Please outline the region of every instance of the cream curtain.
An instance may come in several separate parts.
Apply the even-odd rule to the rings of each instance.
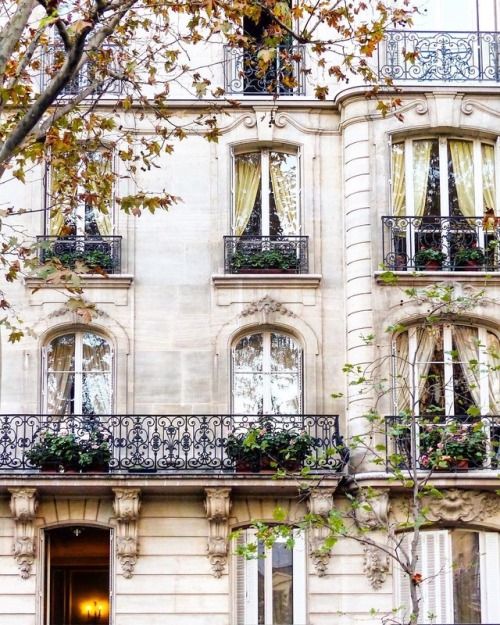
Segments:
[[[479,367],[478,338],[477,329],[472,327],[462,326],[459,325],[452,328],[453,333],[460,363],[461,368],[476,407],[480,408],[481,402],[478,365]]]
[[[111,366],[111,352],[110,347],[107,341],[101,337],[92,333],[85,333],[83,337],[82,390],[83,395],[82,400],[83,413],[88,414],[110,414],[111,410],[111,380],[110,376]]]
[[[276,209],[280,222],[281,229],[284,235],[294,235],[298,232],[296,193],[296,167],[289,169],[283,161],[283,155],[275,155],[271,152],[270,163],[270,173],[272,188]],[[296,159],[296,157],[286,155],[287,159]]]
[[[397,336],[396,340],[395,367],[396,378],[394,384],[398,413],[405,412],[412,409],[411,402],[411,382],[409,378],[409,342],[408,331]]]
[[[413,158],[414,176],[413,180],[414,186],[414,212],[415,216],[424,216],[427,195],[428,181],[430,166],[430,160],[433,141],[423,140],[423,141],[413,141]]]
[[[482,153],[482,173],[483,195],[483,210],[492,209],[496,214],[496,201],[495,178],[495,170],[494,147],[483,143],[481,147]]]
[[[405,179],[405,169],[404,146],[403,142],[392,145],[391,159],[392,163],[392,200],[393,216],[404,216],[406,209],[406,205],[405,188],[406,184]]]
[[[416,383],[415,385],[418,390],[418,397],[421,397],[427,381],[427,377],[431,363],[432,358],[438,341],[442,341],[442,331],[437,333],[437,328],[423,328],[417,328],[417,348],[414,361],[415,367]]]
[[[487,336],[488,373],[489,404],[490,414],[499,414],[498,412],[500,400],[500,343],[496,335],[488,331]],[[498,452],[500,455],[500,448]]]
[[[450,140],[449,146],[454,174],[460,212],[466,217],[474,217],[475,213],[474,188],[473,149],[473,143],[469,141],[462,141]]]
[[[245,230],[253,210],[259,188],[261,177],[261,172],[260,153],[255,153],[257,154],[237,156],[235,160],[236,185],[235,202],[235,234],[240,237]]]
[[[47,412],[52,415],[61,416],[67,414],[71,414],[73,410],[71,403],[73,399],[74,381],[74,371],[75,339],[74,335],[64,335],[53,340],[49,346],[47,358]]]
[[[89,154],[89,162],[87,166],[87,173],[85,177],[85,191],[97,197],[98,199],[97,205],[85,207],[86,213],[85,218],[87,222],[89,207],[101,236],[112,236],[112,224],[110,216],[112,193],[112,180],[110,176],[111,170],[111,159],[109,154],[98,151]]]

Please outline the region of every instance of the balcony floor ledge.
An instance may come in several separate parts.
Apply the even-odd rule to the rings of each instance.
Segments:
[[[484,469],[476,470],[472,469],[468,471],[452,472],[439,471],[432,473],[431,482],[434,487],[441,488],[449,488],[458,487],[469,490],[477,490],[494,491],[498,490],[500,482],[500,473],[498,469]],[[365,487],[371,487],[375,488],[379,487],[396,491],[406,490],[398,480],[395,480],[392,474],[382,471],[368,471],[351,475],[355,478],[356,483],[361,484]],[[428,472],[422,471],[422,476]],[[410,477],[406,472],[405,477]]]
[[[100,288],[98,289],[108,288],[112,289],[123,288],[127,289],[130,288],[134,280],[133,274],[110,274],[106,276],[91,274],[81,274],[81,286],[85,288]],[[58,289],[65,288],[66,284],[47,283],[45,279],[34,277],[26,277],[23,282],[27,288],[36,289]]]
[[[431,271],[425,272],[419,271],[389,271],[378,271],[374,272],[374,276],[377,284],[384,286],[390,286],[425,285],[438,282],[460,282],[472,284],[480,284],[483,286],[500,286],[500,272],[450,271]],[[398,279],[393,282],[385,282],[382,277],[389,272]]]
[[[140,488],[144,494],[204,494],[206,488],[216,488],[225,487],[230,488],[234,494],[251,495],[271,495],[296,496],[299,486],[305,483],[313,485],[320,482],[335,489],[342,478],[344,474],[333,472],[326,472],[306,480],[299,478],[274,479],[271,474],[199,474],[192,475],[180,474],[104,474],[100,475],[90,474],[67,475],[49,474],[0,475],[0,495],[7,495],[12,488],[35,488],[40,495],[77,496],[112,496],[112,488]]]
[[[322,274],[278,274],[212,274],[212,280],[213,284],[216,289],[252,289],[262,287],[291,288],[289,289],[303,288],[318,289],[322,279]]]

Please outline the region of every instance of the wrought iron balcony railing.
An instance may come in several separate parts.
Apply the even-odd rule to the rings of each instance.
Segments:
[[[0,473],[38,471],[29,461],[27,454],[46,432],[73,434],[79,439],[88,439],[91,432],[108,442],[110,453],[109,472],[232,472],[235,468],[234,463],[225,452],[229,434],[239,434],[262,422],[262,416],[238,415],[108,415],[93,416],[77,415],[60,417],[36,414],[26,415],[0,415]],[[308,433],[314,440],[313,450],[305,462],[311,470],[317,472],[341,472],[348,458],[348,450],[342,447],[338,416],[308,415],[274,415],[269,417],[274,432],[292,430]]]
[[[243,273],[247,274],[272,273],[283,273],[302,274],[308,272],[308,236],[224,236],[224,243],[225,273]]]
[[[386,417],[386,433],[387,471],[395,468],[408,469],[417,464],[417,468],[424,470],[443,471],[483,470],[492,469],[497,470],[500,466],[500,416],[484,416],[472,417],[468,415],[441,416],[431,415],[424,415],[416,417],[392,416]],[[411,426],[413,418],[415,427]]]
[[[273,50],[274,56],[264,71],[259,68],[259,52],[250,52],[226,45],[224,49],[224,82],[226,93],[234,94],[260,96],[271,95],[305,95],[305,70],[304,45],[284,45],[278,46]]]
[[[72,236],[66,237],[40,236],[36,238],[39,246],[39,258],[42,263],[54,258],[59,259],[63,266],[73,269],[78,261],[87,267],[90,273],[101,273],[116,274],[121,272],[121,236]]]
[[[498,82],[500,78],[499,54],[500,32],[451,32],[429,31],[387,31],[384,39],[384,43],[379,49],[378,70],[379,78],[389,78],[395,81],[440,81],[444,82],[461,81],[489,81]],[[409,53],[412,60],[406,60],[405,55]]]
[[[496,272],[500,270],[500,228],[495,219],[493,224],[485,223],[484,217],[465,217],[461,216],[445,217],[410,217],[406,216],[396,217],[384,216],[382,220],[383,263],[389,270],[413,270],[426,271],[437,270],[460,271],[481,271]]]

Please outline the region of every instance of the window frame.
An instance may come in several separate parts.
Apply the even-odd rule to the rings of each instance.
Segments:
[[[42,371],[41,400],[42,412],[46,414],[50,414],[48,404],[49,397],[48,380],[50,372],[48,366],[48,353],[50,345],[56,340],[62,336],[71,335],[75,336],[74,353],[74,366],[72,372],[74,376],[74,401],[73,412],[68,415],[83,415],[83,376],[84,372],[83,367],[83,334],[93,334],[104,340],[109,347],[110,360],[109,381],[109,413],[113,415],[114,409],[114,399],[116,382],[115,377],[115,351],[113,343],[108,336],[91,328],[82,328],[74,329],[69,328],[51,336],[47,339],[42,348]],[[59,416],[63,419],[68,414],[54,415]]]
[[[234,620],[237,625],[257,625],[259,616],[258,605],[258,569],[259,559],[255,558],[249,560],[234,553],[233,560],[234,613],[236,617]],[[294,532],[294,544],[292,550],[293,625],[305,625],[307,621],[306,597],[307,593],[307,559],[306,539],[304,531],[297,528]],[[264,592],[265,596],[264,611],[264,625],[272,625],[273,621],[272,584],[272,549],[266,548],[265,552],[264,565]],[[255,541],[256,535],[256,530],[252,528],[244,528],[237,541],[241,544]],[[239,597],[244,594],[244,606],[239,605]],[[276,542],[284,543],[284,539],[279,538]],[[240,593],[241,589],[240,584],[244,586],[244,593]],[[243,580],[239,579],[239,574],[243,574]],[[240,618],[241,611],[243,616],[243,622]]]
[[[236,395],[235,390],[235,353],[237,346],[242,339],[261,334],[263,335],[262,358],[262,364],[263,384],[262,392],[263,398],[263,406],[262,415],[277,416],[282,413],[275,413],[271,411],[272,403],[272,388],[269,381],[272,374],[271,363],[271,334],[275,334],[289,338],[294,342],[299,352],[297,367],[299,409],[296,414],[300,416],[304,413],[304,406],[305,402],[304,393],[305,388],[304,379],[304,349],[302,343],[292,334],[273,327],[268,327],[264,328],[255,328],[249,332],[238,335],[234,340],[231,347],[230,387],[231,407],[231,413],[236,415],[235,408],[235,399]],[[264,395],[268,389],[268,396]],[[249,373],[254,373],[254,371],[249,371]],[[269,365],[267,369],[265,365]]]
[[[423,135],[421,136],[393,137],[389,144],[390,150],[390,195],[391,215],[396,216],[394,209],[394,185],[392,160],[393,148],[400,143],[404,145],[405,208],[404,215],[397,215],[400,217],[404,216],[411,217],[415,216],[415,209],[413,155],[413,143],[419,141],[437,141],[439,154],[439,170],[440,174],[439,183],[440,196],[439,203],[439,217],[450,217],[449,204],[449,179],[447,150],[449,141],[467,141],[473,144],[474,192],[474,203],[476,216],[483,216],[483,188],[482,145],[493,146],[495,171],[494,173],[496,213],[500,215],[500,136],[494,140],[467,136],[445,135]]]
[[[269,236],[270,208],[269,198],[272,190],[272,186],[269,173],[270,169],[270,152],[282,153],[296,157],[296,191],[295,195],[296,201],[297,227],[296,232],[292,235],[283,236],[302,236],[303,227],[302,204],[302,180],[301,175],[302,167],[301,150],[299,146],[290,146],[281,144],[253,145],[233,147],[231,155],[230,198],[231,211],[230,216],[230,231],[232,236],[237,236],[235,231],[236,217],[236,187],[237,183],[236,164],[237,156],[260,153],[261,174],[260,178],[261,196],[261,236]],[[266,193],[264,193],[264,182],[266,186]]]

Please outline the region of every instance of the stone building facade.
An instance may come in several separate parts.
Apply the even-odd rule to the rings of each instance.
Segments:
[[[55,253],[101,251],[110,259],[109,276],[90,274],[84,278],[86,297],[97,305],[93,320],[87,324],[64,306],[65,294],[33,277],[8,287],[32,333],[17,344],[2,342],[0,381],[0,625],[55,625],[97,622],[121,625],[336,625],[376,622],[405,603],[405,588],[395,564],[382,553],[345,538],[329,552],[320,549],[321,530],[298,533],[292,551],[277,543],[266,559],[245,561],[236,555],[230,532],[242,528],[240,540],[251,539],[251,523],[257,519],[272,522],[278,505],[288,521],[299,523],[308,512],[323,515],[346,505],[344,484],[348,475],[377,492],[377,518],[403,519],[406,496],[384,468],[353,452],[349,463],[338,453],[321,464],[324,449],[361,433],[373,401],[348,384],[341,369],[346,362],[364,365],[382,360],[389,376],[394,351],[413,364],[403,372],[413,384],[421,417],[426,405],[438,403],[448,421],[463,414],[465,404],[479,407],[492,450],[500,437],[500,421],[494,406],[500,401],[500,382],[493,355],[499,342],[500,261],[498,257],[500,194],[499,10],[496,0],[462,1],[463,12],[453,2],[427,3],[411,34],[389,33],[375,61],[381,75],[391,75],[400,88],[402,121],[395,113],[381,116],[361,85],[333,86],[331,100],[316,102],[307,83],[299,93],[282,93],[277,100],[257,91],[250,81],[232,87],[242,106],[224,112],[219,143],[208,143],[194,132],[156,169],[140,173],[140,183],[152,192],[165,189],[184,200],[167,212],[133,218],[114,209],[111,224],[79,216],[79,240],[60,237],[44,210],[26,216],[21,226],[32,236],[49,236]],[[421,555],[422,573],[429,578],[420,622],[500,624],[500,510],[498,460],[495,455],[465,471],[450,470],[432,474],[444,497],[429,502]],[[304,429],[314,437],[319,483],[308,496],[299,495],[296,476],[279,479],[253,470],[238,474],[223,447],[229,433],[259,423],[258,415],[269,415],[277,429]],[[108,472],[46,473],[29,466],[24,454],[47,427],[85,433],[96,418],[112,449]],[[451,315],[422,343],[421,335],[427,309],[422,301],[401,305],[403,288],[453,284],[456,294],[486,293],[474,307]],[[14,204],[43,208],[48,186],[45,172],[31,171],[26,185],[10,184]],[[455,365],[449,351],[458,351],[458,362],[477,358],[484,371],[473,383]],[[397,392],[385,394],[378,409],[386,416],[396,415],[408,408]],[[190,119],[198,104],[173,95],[171,106],[180,119]],[[478,267],[460,264],[456,255],[461,248],[485,250]],[[444,381],[438,394],[417,381],[431,370]],[[234,59],[214,67],[214,81],[224,82],[234,69]],[[415,66],[404,66],[402,49],[413,45],[421,51]],[[265,252],[279,253],[281,267],[261,272]],[[417,255],[427,248],[442,254],[438,266],[429,266]],[[374,536],[384,539],[377,519],[365,520]],[[450,564],[460,556],[462,579]],[[388,268],[399,278],[396,283],[385,280]],[[134,120],[137,131],[148,132],[147,124]],[[224,48],[209,53],[222,62]],[[121,179],[124,190],[134,183]]]

